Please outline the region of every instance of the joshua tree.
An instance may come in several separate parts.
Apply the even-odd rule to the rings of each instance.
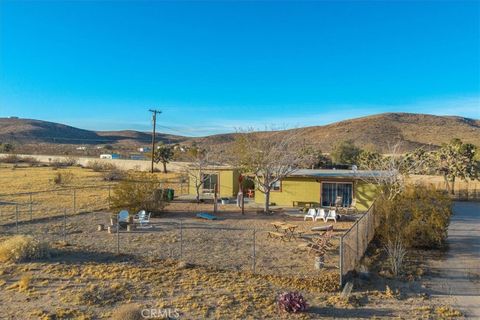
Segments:
[[[436,151],[432,153],[435,171],[443,176],[444,178],[447,190],[452,194],[454,194],[455,185],[455,181],[457,177],[463,180],[472,179],[479,179],[479,163],[475,160],[476,152],[476,146],[468,143],[464,143],[459,139],[453,139],[450,143],[442,145],[442,147]]]
[[[170,162],[173,158],[174,154],[174,151],[173,146],[167,145],[163,143],[161,143],[157,146],[157,150],[155,150],[154,157],[154,162],[156,163],[161,162],[163,165],[163,172],[167,174],[167,169],[166,164]]]

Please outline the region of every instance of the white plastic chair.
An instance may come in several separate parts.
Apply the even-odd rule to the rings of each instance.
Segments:
[[[150,223],[151,212],[148,213],[148,216],[144,210],[143,209],[140,213],[139,211],[138,219],[135,221],[140,224],[140,228],[150,227],[152,226],[148,224]]]
[[[323,219],[325,223],[326,215],[325,210],[323,208],[319,208],[318,210],[317,208],[317,215],[315,219],[315,221],[319,219]]]
[[[335,224],[337,221],[337,217],[338,217],[335,210],[329,210],[329,211],[324,220],[324,222],[328,221],[329,220],[334,220]]]
[[[134,217],[134,222],[138,222],[140,220],[145,218],[146,216],[146,211],[144,210],[142,210],[138,212]]]
[[[311,217],[312,221],[316,221],[316,218],[317,212],[314,208],[310,208],[307,213],[304,217],[304,221],[308,220],[306,219]]]

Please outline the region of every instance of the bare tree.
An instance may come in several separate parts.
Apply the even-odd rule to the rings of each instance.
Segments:
[[[295,171],[303,159],[303,153],[300,151],[302,146],[295,131],[271,132],[265,133],[250,131],[241,133],[236,136],[234,155],[234,163],[245,172],[253,176],[257,190],[265,195],[264,211],[269,214],[270,198],[270,192],[274,188],[275,184]]]
[[[372,181],[380,186],[380,191],[385,198],[391,200],[401,193],[405,189],[406,179],[409,174],[413,174],[421,172],[428,161],[423,149],[418,149],[411,153],[405,155],[401,153],[401,143],[397,142],[389,147],[389,151],[387,155],[383,156],[378,154],[366,152],[360,154],[359,159],[361,168],[366,170],[367,174],[361,176],[360,178],[370,182]]]
[[[192,182],[196,192],[196,201],[200,203],[200,190],[206,180],[208,176],[204,174],[206,170],[210,165],[209,158],[209,154],[208,150],[199,148],[200,147],[195,147],[188,150],[188,157],[190,164],[186,167],[185,171],[188,176],[190,181]]]

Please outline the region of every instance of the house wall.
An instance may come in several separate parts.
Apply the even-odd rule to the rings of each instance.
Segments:
[[[312,178],[287,178],[281,181],[281,191],[272,191],[270,194],[270,202],[280,206],[293,206],[293,201],[306,202],[314,202],[319,203],[320,197],[320,183]],[[255,193],[255,202],[264,204],[265,200],[265,195],[257,190]]]
[[[285,206],[292,207],[294,202],[312,202],[319,206],[320,205],[321,183],[319,179],[313,178],[290,177],[282,180],[281,187],[281,191],[271,191],[270,196],[270,202],[280,206]],[[354,181],[354,197],[356,200],[356,208],[360,211],[367,210],[373,202],[377,193],[376,185],[360,181]],[[263,204],[265,200],[265,195],[257,190],[255,193],[255,202],[259,204]],[[325,179],[324,182],[334,181],[337,179]],[[348,180],[336,180],[339,181],[350,181]]]
[[[230,197],[235,196],[238,192],[238,178],[239,174],[238,170],[205,170],[202,172],[209,174],[217,174],[219,178],[219,183],[218,190],[219,192],[218,197]],[[190,177],[189,180],[189,194],[195,195],[196,193],[195,187],[195,183],[194,179]],[[200,193],[202,193],[202,189],[200,189]]]

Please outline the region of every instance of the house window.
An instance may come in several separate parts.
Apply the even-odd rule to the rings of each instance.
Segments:
[[[215,189],[216,186],[218,191],[218,175],[216,174],[202,174],[202,179],[203,183],[202,192],[205,193],[214,193]]]
[[[321,193],[322,201],[322,206],[328,207],[332,207],[336,205],[336,201],[340,202],[339,204],[344,207],[348,207],[352,203],[353,197],[353,183],[327,182],[322,182],[322,195]]]
[[[273,184],[272,191],[281,191],[281,181],[277,181]]]

